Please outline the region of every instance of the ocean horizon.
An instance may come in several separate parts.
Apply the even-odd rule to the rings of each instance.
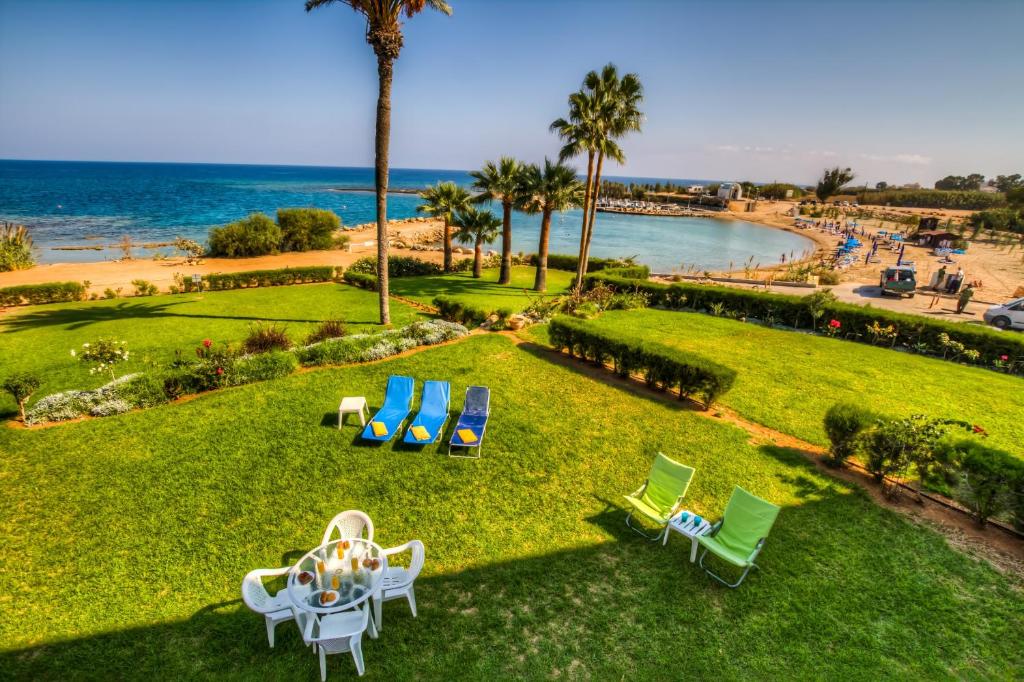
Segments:
[[[0,220],[23,224],[31,231],[40,263],[112,260],[120,255],[112,246],[126,234],[139,243],[163,243],[180,236],[204,242],[210,228],[237,220],[256,211],[272,215],[278,208],[308,206],[336,211],[346,227],[375,221],[372,167],[94,161],[0,160]],[[740,220],[627,215],[598,213],[592,250],[593,256],[631,256],[661,272],[688,266],[719,270],[751,259],[764,265],[777,262],[782,254],[799,255],[814,245],[806,237]],[[388,214],[391,219],[414,217],[420,200],[413,191],[444,180],[467,186],[473,181],[466,170],[390,168]],[[552,222],[551,253],[577,252],[581,211],[573,210],[557,214]],[[536,251],[540,218],[515,212],[513,219],[513,245],[516,251]],[[709,184],[718,180],[605,176],[616,182],[672,182],[678,184]],[[167,248],[139,249],[140,257],[170,252]],[[91,250],[63,250],[88,245]]]

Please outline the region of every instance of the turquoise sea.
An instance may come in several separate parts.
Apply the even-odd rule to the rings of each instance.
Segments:
[[[272,215],[278,207],[313,206],[337,211],[346,226],[374,221],[374,196],[371,190],[374,172],[369,168],[150,163],[127,163],[0,160],[0,219],[26,225],[32,233],[40,262],[104,260],[119,257],[116,249],[64,251],[52,247],[83,245],[111,246],[127,233],[138,242],[166,242],[180,235],[204,242],[208,229],[260,210]],[[634,216],[598,213],[592,250],[594,256],[633,256],[661,273],[686,265],[715,270],[741,264],[751,257],[759,264],[777,263],[782,254],[797,255],[812,247],[811,241],[798,235],[734,220]],[[413,169],[391,169],[391,189],[417,189],[446,179],[468,186],[471,180],[465,171]],[[574,210],[555,216],[551,238],[551,252],[571,254],[577,252],[581,212]],[[539,232],[539,216],[514,215],[514,249],[525,252],[536,251]],[[392,194],[389,198],[389,218],[414,217],[418,198],[413,194]],[[614,177],[619,181],[653,181],[661,179]],[[694,182],[686,179],[671,179],[678,183]]]

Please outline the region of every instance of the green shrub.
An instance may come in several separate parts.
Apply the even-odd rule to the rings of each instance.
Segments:
[[[579,256],[559,254],[548,254],[547,265],[549,269],[577,272],[579,261]],[[588,273],[598,272],[610,268],[621,268],[634,266],[632,261],[627,259],[617,259],[611,258],[607,259],[591,257],[588,261]],[[521,259],[521,264],[536,266],[536,254],[529,254]]]
[[[277,209],[277,223],[281,232],[280,251],[297,251],[324,250],[333,248],[335,234],[341,227],[341,220],[333,211],[313,208],[293,208],[289,209]]]
[[[275,351],[240,357],[234,365],[234,370],[231,380],[231,385],[239,385],[278,378],[287,376],[294,372],[300,364],[294,353]]]
[[[472,305],[453,297],[442,295],[433,298],[433,304],[438,310],[439,314],[443,319],[469,326],[479,326],[488,318],[491,312]]]
[[[978,231],[985,229],[990,230],[1024,233],[1024,212],[1016,208],[997,208],[977,212],[971,215],[969,219],[970,224]]]
[[[137,374],[117,384],[113,390],[113,394],[119,399],[136,408],[147,408],[165,403],[169,400],[164,390],[164,384],[163,377],[151,374]]]
[[[434,263],[413,257],[401,256],[391,256],[388,260],[388,271],[389,277],[401,277],[434,275],[442,273],[442,267]],[[347,268],[347,272],[352,272],[377,276],[377,264],[376,257],[367,256],[359,259],[354,262]],[[471,267],[473,259],[467,259]]]
[[[886,205],[902,207],[962,209],[969,210],[977,210],[1001,206],[1006,204],[1005,196],[999,193],[989,193],[978,191],[911,189],[906,190],[895,189],[879,191],[862,191],[857,194],[857,201],[862,205]]]
[[[292,345],[285,328],[274,323],[258,322],[250,326],[248,335],[243,343],[243,348],[246,353],[251,354],[267,353],[277,350],[288,350]]]
[[[0,231],[0,272],[11,271],[32,267],[35,261],[32,253],[33,241],[27,230],[24,226],[5,225]]]
[[[232,289],[290,285],[305,283],[329,282],[335,279],[337,271],[333,266],[303,266],[303,267],[210,274],[202,277],[206,290],[228,290]],[[183,291],[189,292],[195,290],[195,286],[190,279],[184,277],[181,281]]]
[[[1015,465],[1013,479],[1010,485],[1010,493],[1008,499],[1008,503],[1012,516],[1012,521],[1015,528],[1019,531],[1024,532],[1024,464],[1018,460]]]
[[[34,392],[38,389],[41,384],[40,380],[37,376],[27,373],[16,373],[6,378],[1,386],[3,390],[11,395],[14,399],[18,406],[22,421],[25,422],[25,404]]]
[[[343,273],[343,280],[349,284],[372,291],[376,291],[378,286],[377,278],[375,274],[369,274],[362,272],[354,271],[350,268]]]
[[[631,265],[629,266],[606,268],[601,271],[606,275],[626,279],[647,280],[650,276],[650,268],[645,265]]]
[[[600,284],[619,292],[640,292],[647,295],[650,305],[671,309],[710,310],[713,305],[721,307],[723,314],[740,318],[773,319],[776,323],[795,328],[818,328],[818,320],[837,320],[840,324],[840,337],[859,342],[871,342],[866,330],[877,322],[882,327],[893,326],[895,333],[890,345],[920,352],[923,348],[933,355],[942,355],[947,352],[947,339],[963,344],[967,349],[978,351],[978,356],[973,359],[965,353],[951,358],[991,368],[998,359],[1013,373],[1024,374],[1024,338],[983,327],[950,322],[836,301],[755,291],[742,289],[685,282],[666,284],[611,276],[602,272],[587,276],[583,289],[588,290]]]
[[[55,282],[39,284],[22,285],[0,288],[0,305],[8,306],[44,304],[50,303],[67,302],[83,300],[86,296],[86,288],[82,283],[70,282]]]
[[[970,510],[975,519],[981,526],[991,517],[998,515],[1012,506],[1014,488],[1024,468],[1024,463],[1008,453],[991,447],[976,438],[945,439],[936,446],[938,457],[951,465],[958,480],[953,492],[954,498]]]
[[[135,296],[150,296],[158,293],[158,287],[146,280],[142,279],[136,279],[131,282],[135,290]]]
[[[855,404],[849,403],[837,403],[830,407],[824,416],[824,428],[831,444],[827,462],[834,467],[842,467],[848,458],[856,452],[858,438],[863,431],[878,421],[879,417],[872,412]]]
[[[281,230],[268,215],[260,213],[254,213],[239,221],[211,229],[209,233],[209,256],[235,258],[258,256],[277,253],[281,242]]]
[[[322,322],[306,337],[305,344],[307,345],[317,343],[329,339],[345,337],[347,333],[347,327],[345,322],[341,320],[327,320]]]
[[[341,365],[356,362],[366,362],[380,360],[418,346],[436,345],[468,334],[468,330],[461,325],[443,320],[432,320],[410,324],[405,327],[376,334],[356,334],[342,338],[330,339],[295,349],[294,353],[303,366]]]
[[[611,360],[618,374],[626,376],[639,372],[643,373],[648,384],[665,390],[674,388],[678,390],[681,399],[693,396],[700,399],[708,410],[715,400],[730,389],[735,380],[735,371],[697,355],[658,344],[620,337],[613,333],[597,329],[583,321],[563,316],[552,319],[549,325],[549,333],[552,344],[559,350],[567,349],[569,353],[603,364]]]

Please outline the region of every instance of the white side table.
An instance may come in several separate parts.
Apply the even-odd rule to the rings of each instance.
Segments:
[[[699,525],[694,525],[694,512],[684,511],[674,517],[669,521],[668,529],[675,531],[690,539],[691,543],[691,548],[690,559],[691,563],[695,562],[699,544],[698,538],[708,534],[712,528],[712,523],[703,517]],[[667,544],[669,533],[666,531],[663,542],[663,546]],[[681,519],[683,513],[687,514],[687,519],[685,523]]]
[[[356,413],[359,417],[362,426],[365,426],[369,412],[367,403],[365,397],[344,397],[340,404],[338,412],[338,426],[339,430],[342,428],[345,414],[350,413]],[[364,409],[366,413],[364,417]]]

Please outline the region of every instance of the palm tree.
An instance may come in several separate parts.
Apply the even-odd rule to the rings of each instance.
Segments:
[[[502,226],[502,221],[489,210],[482,210],[468,206],[456,212],[453,223],[458,229],[455,237],[461,244],[474,244],[473,278],[480,278],[482,273],[482,243],[493,241],[498,235],[498,228]]]
[[[452,268],[452,240],[451,221],[455,213],[468,207],[471,198],[468,191],[452,182],[440,182],[436,185],[428,188],[418,196],[426,202],[416,207],[416,211],[442,218],[444,225],[444,251],[443,268],[445,272],[450,272]]]
[[[529,214],[542,213],[540,237],[537,256],[534,290],[541,292],[546,291],[547,262],[552,213],[582,205],[584,187],[575,176],[575,169],[545,158],[543,170],[533,163],[523,170],[521,194],[517,208]]]
[[[509,284],[511,280],[512,244],[511,216],[521,188],[520,177],[525,166],[514,158],[502,156],[496,165],[493,161],[486,162],[480,171],[469,172],[474,179],[473,187],[480,191],[476,201],[496,201],[501,203],[503,212],[502,221],[502,251],[501,266],[498,284],[503,285]]]
[[[448,15],[452,13],[451,7],[443,0],[306,0],[305,7],[307,13],[317,8],[337,3],[347,5],[366,19],[365,39],[371,46],[377,58],[378,82],[378,94],[375,131],[375,175],[378,255],[377,262],[380,316],[381,324],[390,324],[388,273],[387,193],[388,178],[391,101],[391,91],[394,61],[398,58],[403,44],[401,17],[411,18],[428,7]]]
[[[818,183],[815,192],[818,199],[823,203],[830,197],[838,193],[844,185],[852,181],[855,176],[850,168],[842,169],[838,166],[831,169],[825,169],[822,178]]]
[[[638,107],[643,98],[642,86],[636,74],[628,74],[620,79],[615,66],[609,63],[599,73],[592,71],[585,76],[582,89],[569,97],[569,119],[558,119],[549,126],[566,142],[559,155],[562,161],[586,152],[588,157],[588,167],[576,284],[580,288],[587,269],[604,160],[609,158],[621,164],[625,161],[624,154],[615,140],[630,132],[640,130],[643,116]]]

